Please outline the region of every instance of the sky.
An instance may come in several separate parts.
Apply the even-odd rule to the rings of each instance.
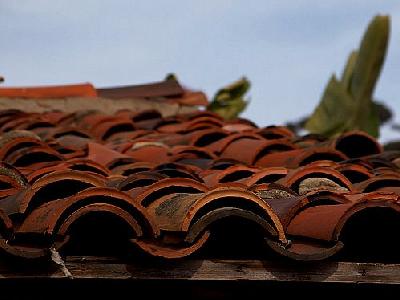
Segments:
[[[340,75],[349,53],[358,46],[368,22],[377,14],[390,14],[392,19],[392,28],[387,60],[375,93],[375,98],[381,99],[397,113],[395,121],[400,123],[400,0],[246,0],[146,1],[124,0],[20,0],[16,1],[0,0],[0,74],[6,78],[4,85],[13,86],[40,85],[91,82],[97,86],[136,84],[162,80],[167,73],[174,72],[184,85],[197,89],[202,89],[211,97],[221,87],[243,76],[249,78],[252,84],[250,93],[251,103],[243,115],[262,126],[292,121],[311,113],[316,105],[327,82],[332,73]],[[383,140],[400,138],[400,132],[391,131],[387,126],[382,132]]]

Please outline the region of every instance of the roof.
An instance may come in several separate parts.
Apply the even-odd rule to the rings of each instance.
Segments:
[[[56,250],[64,254],[85,255],[88,247],[96,252],[122,250],[150,257],[181,258],[203,254],[208,257],[229,254],[239,257],[243,254],[274,258],[284,257],[296,260],[322,260],[344,254],[359,259],[374,259],[378,252],[387,259],[395,248],[389,241],[398,229],[400,206],[398,197],[400,182],[399,152],[384,152],[377,141],[363,132],[351,132],[330,140],[315,135],[295,136],[287,127],[273,126],[259,128],[249,120],[241,119],[226,121],[211,112],[199,111],[167,117],[154,110],[139,111],[119,110],[114,115],[89,109],[74,112],[54,111],[37,113],[13,109],[0,111],[0,248],[3,253],[16,257],[29,258],[50,257]],[[93,236],[100,237],[101,243],[96,245],[84,240]]]
[[[96,88],[90,83],[84,83],[64,85],[19,87],[0,87],[0,109],[20,108],[24,110],[40,112],[60,109],[60,103],[67,102],[63,107],[62,111],[76,111],[80,108],[76,106],[77,100],[85,102],[86,109],[92,109],[103,110],[109,113],[107,109],[111,106],[121,109],[141,110],[151,108],[155,108],[165,115],[169,115],[164,111],[174,104],[186,108],[198,106],[206,106],[208,103],[207,97],[202,91],[196,91],[183,87],[175,78],[163,81],[137,85],[120,86],[103,88]],[[40,108],[32,109],[33,103]]]

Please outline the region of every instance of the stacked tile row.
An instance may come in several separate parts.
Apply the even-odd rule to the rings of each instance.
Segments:
[[[95,111],[83,111],[71,114],[60,112],[34,113],[10,110],[0,112],[0,250],[17,257],[36,258],[49,256],[50,249],[63,250],[73,234],[72,227],[88,214],[110,214],[122,221],[129,229],[124,237],[133,246],[152,256],[167,258],[179,258],[191,255],[203,248],[213,235],[215,225],[229,219],[254,223],[263,233],[266,245],[280,255],[299,260],[319,260],[333,256],[346,247],[342,232],[349,222],[362,211],[374,209],[400,213],[399,193],[400,189],[399,152],[384,152],[378,142],[363,132],[351,132],[331,140],[312,135],[297,137],[286,127],[275,126],[260,128],[248,120],[225,121],[211,112],[200,112],[164,118],[156,111],[121,111],[111,116]]]

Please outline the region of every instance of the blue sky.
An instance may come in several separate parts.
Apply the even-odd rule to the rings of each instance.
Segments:
[[[396,0],[379,1],[375,0],[286,0],[234,1],[222,0],[182,1],[173,0],[165,1],[92,0],[88,1],[70,0],[26,0],[12,1],[0,0],[0,33],[2,40],[0,51],[0,74],[6,78],[6,85],[32,85],[70,83],[90,81],[99,86],[141,83],[163,79],[166,73],[175,72],[183,83],[191,87],[203,89],[210,96],[220,87],[244,75],[252,81],[251,103],[244,115],[260,125],[280,124],[288,120],[293,120],[312,112],[328,79],[333,72],[340,73],[350,51],[359,45],[360,39],[370,19],[378,13],[392,15],[392,33],[387,61],[375,94],[377,99],[382,99],[400,115],[400,2]],[[400,137],[400,133],[384,129],[383,134],[384,139]]]

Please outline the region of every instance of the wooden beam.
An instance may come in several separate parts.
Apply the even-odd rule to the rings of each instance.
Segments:
[[[243,281],[286,282],[334,283],[347,284],[357,284],[362,283],[375,284],[396,285],[400,284],[400,264],[358,263],[342,262],[297,263],[288,261],[277,262],[254,260],[193,260],[171,261],[152,261],[123,263],[114,259],[97,257],[68,257],[65,262],[65,266],[72,277],[56,265],[49,266],[47,262],[42,264],[36,262],[33,266],[31,263],[19,264],[4,263],[0,264],[0,279],[36,279],[40,278],[51,279],[69,278],[78,279],[106,279],[152,281],[164,280],[169,281]]]

